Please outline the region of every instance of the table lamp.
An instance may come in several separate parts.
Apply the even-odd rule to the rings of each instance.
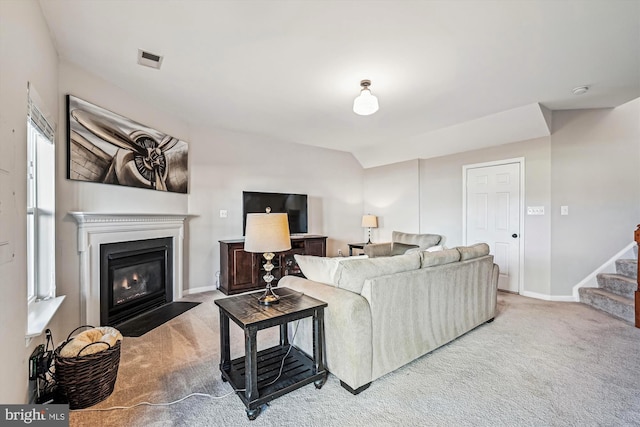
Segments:
[[[291,248],[291,243],[289,231],[288,218],[286,213],[271,213],[271,209],[267,208],[265,213],[257,213],[247,214],[246,225],[244,251],[255,253],[262,253],[267,262],[263,265],[266,273],[263,278],[266,283],[266,288],[264,293],[259,299],[260,304],[267,305],[275,304],[279,302],[279,298],[273,291],[271,284],[274,277],[271,273],[274,267],[271,261],[275,256],[274,252],[282,252]]]
[[[367,244],[371,244],[371,228],[377,228],[378,224],[377,223],[377,218],[375,215],[367,214],[368,215],[363,215],[362,220],[362,227],[368,227],[368,240]]]

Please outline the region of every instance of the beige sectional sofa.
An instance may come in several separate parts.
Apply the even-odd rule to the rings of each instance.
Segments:
[[[486,243],[434,252],[419,251],[390,257],[327,258],[295,255],[305,277],[287,276],[280,280],[278,286],[290,288],[327,302],[328,306],[325,310],[325,360],[328,370],[340,380],[343,387],[355,394],[367,388],[372,381],[435,349],[486,322],[493,320],[496,304],[498,269]],[[290,328],[293,344],[312,355],[311,324],[302,324],[297,328]],[[311,322],[307,319],[300,322]]]

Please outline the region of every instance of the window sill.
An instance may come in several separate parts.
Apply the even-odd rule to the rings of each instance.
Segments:
[[[57,311],[65,297],[66,296],[61,296],[54,298],[30,303],[28,307],[28,322],[26,338],[32,338],[41,335]]]

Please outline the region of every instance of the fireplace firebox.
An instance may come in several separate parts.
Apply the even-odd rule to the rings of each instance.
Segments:
[[[132,241],[103,244],[100,245],[100,319],[102,325],[114,326],[141,314],[172,301],[173,297],[173,267],[172,263],[173,255],[173,238],[162,238]]]

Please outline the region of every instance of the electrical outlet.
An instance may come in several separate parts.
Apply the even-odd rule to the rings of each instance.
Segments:
[[[338,249],[338,256],[343,256],[342,250],[340,249]]]
[[[561,215],[569,215],[569,211],[568,206],[561,206]]]
[[[227,218],[227,210],[220,210],[219,213],[220,218]]]

